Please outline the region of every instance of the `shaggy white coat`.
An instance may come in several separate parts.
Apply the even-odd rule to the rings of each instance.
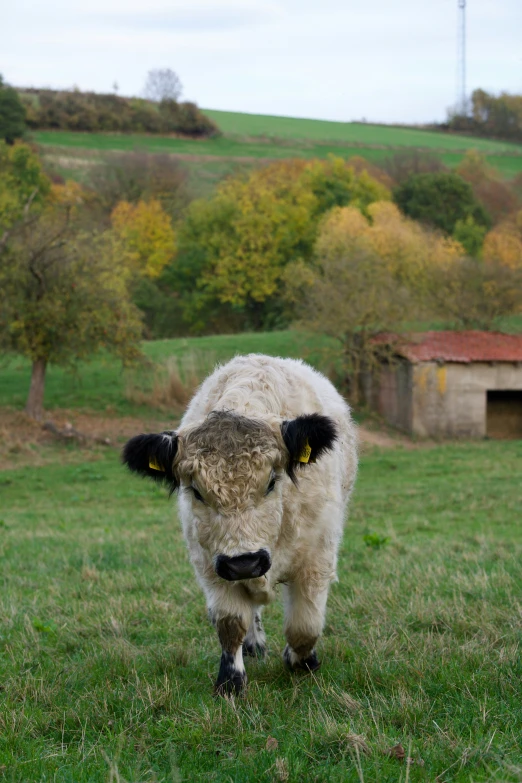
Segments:
[[[263,645],[264,639],[260,623],[254,621],[260,606],[274,600],[276,584],[283,583],[285,592],[285,632],[288,643],[288,661],[297,664],[310,653],[323,627],[329,583],[336,578],[337,554],[350,495],[356,478],[357,464],[356,430],[348,406],[327,378],[301,361],[253,354],[239,357],[218,368],[203,382],[190,403],[178,430],[182,455],[184,434],[201,425],[211,411],[229,411],[266,422],[276,434],[283,452],[285,447],[279,434],[281,423],[307,413],[319,413],[332,418],[337,426],[338,438],[332,450],[321,456],[316,463],[302,466],[298,471],[298,486],[294,485],[283,469],[274,492],[266,497],[256,487],[264,487],[271,467],[257,468],[252,477],[254,501],[228,514],[199,503],[181,480],[179,507],[184,534],[197,577],[204,591],[214,621],[229,617],[238,617],[247,632],[246,642]],[[238,582],[225,582],[214,571],[214,559],[219,552],[232,556],[268,547],[273,564],[264,577]],[[241,647],[234,654],[236,669],[244,672]]]

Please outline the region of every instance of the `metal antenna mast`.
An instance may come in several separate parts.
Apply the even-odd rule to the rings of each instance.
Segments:
[[[459,114],[463,115],[467,115],[466,73],[466,0],[458,0],[458,37],[457,90],[457,109]]]

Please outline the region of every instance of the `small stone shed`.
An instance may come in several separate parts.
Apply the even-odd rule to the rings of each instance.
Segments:
[[[431,331],[403,337],[380,334],[375,340],[391,345],[393,358],[382,362],[377,370],[367,374],[363,379],[363,392],[367,403],[392,425],[408,433],[424,437],[449,438],[522,438],[522,335],[508,335],[499,333],[475,331],[453,332],[449,331],[435,332]]]

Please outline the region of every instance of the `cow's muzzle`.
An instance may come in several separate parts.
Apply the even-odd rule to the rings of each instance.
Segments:
[[[215,563],[215,568],[217,575],[228,581],[233,581],[258,578],[264,575],[271,568],[271,560],[269,552],[265,548],[253,553],[246,553],[232,557],[222,554],[217,556]]]

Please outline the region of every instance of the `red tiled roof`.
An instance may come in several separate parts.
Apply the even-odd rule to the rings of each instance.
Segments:
[[[522,335],[509,335],[496,332],[468,331],[457,332],[451,331],[429,331],[424,333],[418,333],[407,336],[382,334],[375,339],[379,342],[397,342],[396,353],[408,359],[414,363],[426,361],[439,361],[463,363],[478,362],[522,362]]]

